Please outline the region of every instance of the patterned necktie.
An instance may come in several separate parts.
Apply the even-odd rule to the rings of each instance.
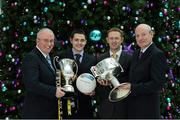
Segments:
[[[78,65],[80,64],[80,60],[81,56],[80,54],[75,54],[75,60]]]
[[[52,65],[51,60],[48,54],[46,57],[46,59],[50,66],[53,71],[55,71]]]
[[[110,56],[113,58],[116,60],[117,60],[117,56],[118,57],[116,53],[114,53]]]
[[[139,54],[139,60],[142,56],[143,52],[141,50]]]

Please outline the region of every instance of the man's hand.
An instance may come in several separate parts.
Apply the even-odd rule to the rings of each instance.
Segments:
[[[127,90],[131,90],[131,84],[127,82],[121,84],[121,86],[122,84],[121,89]]]
[[[97,81],[100,85],[107,86],[111,85],[111,82],[109,80],[97,79]]]
[[[93,91],[89,93],[84,93],[85,95],[94,96],[95,95],[95,91]]]
[[[56,97],[59,98],[64,96],[65,95],[65,91],[64,93],[63,88],[59,87],[57,87],[56,90]]]

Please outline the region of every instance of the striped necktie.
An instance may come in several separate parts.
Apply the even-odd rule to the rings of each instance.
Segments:
[[[114,53],[110,56],[113,58],[116,60],[117,60],[118,55],[115,53]]]
[[[80,64],[80,60],[81,56],[80,54],[75,54],[76,57],[75,58],[76,63],[79,64]]]
[[[139,54],[139,59],[142,57],[143,53],[141,50]]]
[[[50,66],[53,71],[55,71],[52,65],[51,60],[48,54],[46,57],[46,59]]]

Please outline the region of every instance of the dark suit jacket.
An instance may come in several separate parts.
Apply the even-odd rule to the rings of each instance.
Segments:
[[[69,117],[66,115],[63,117],[68,118],[81,118],[86,119],[84,118],[89,118],[89,119],[93,117],[92,99],[93,98],[87,95],[85,95],[78,91],[75,83],[77,82],[75,81],[74,80],[73,85],[75,89],[75,92],[77,96],[77,100],[78,104],[77,109],[77,114],[71,117]],[[78,67],[78,75],[77,77],[83,73],[91,73],[90,70],[91,66],[95,65],[96,61],[95,57],[86,53],[84,53],[83,56],[82,61]],[[73,54],[72,49],[68,49],[65,51],[61,51],[63,52],[58,53],[58,56],[61,58],[59,59],[66,58],[74,59],[74,58]],[[67,111],[64,111],[64,113],[65,115]]]
[[[97,90],[97,94],[96,94],[99,99],[98,113],[100,118],[107,118],[111,119],[120,118],[126,118],[126,99],[123,100],[119,102],[110,102],[108,98],[110,92],[113,88],[108,87],[110,86],[103,86],[98,84]],[[131,55],[128,53],[124,51],[123,50],[119,59],[119,63],[120,63],[124,70],[123,74],[122,72],[121,74],[120,70],[115,71],[118,73],[114,75],[118,80],[120,83],[127,82],[128,80],[129,68],[130,70]],[[99,56],[97,61],[99,62],[100,61],[106,58],[110,57],[110,55],[109,51]]]
[[[130,79],[129,79],[132,84],[131,90],[131,94],[128,97],[128,117],[131,118],[151,118],[149,119],[155,118],[159,118],[160,116],[160,107],[159,92],[165,80],[165,73],[167,69],[167,65],[165,56],[161,50],[156,47],[154,43],[145,51],[140,59],[138,58],[140,50],[135,51],[133,55],[131,68],[130,69]]]
[[[42,119],[49,118],[57,118],[57,100],[55,96],[56,92],[55,78],[55,74],[53,70],[51,68],[47,61],[40,51],[36,48],[29,53],[27,55],[24,59],[23,62],[22,67],[23,77],[23,81],[25,85],[26,91],[25,98],[23,106],[22,114],[22,118],[44,118]]]

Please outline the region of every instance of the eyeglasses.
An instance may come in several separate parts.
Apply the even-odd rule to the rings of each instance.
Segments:
[[[50,43],[54,43],[54,39],[42,39],[38,38],[36,39],[41,40],[47,43],[50,42]]]

